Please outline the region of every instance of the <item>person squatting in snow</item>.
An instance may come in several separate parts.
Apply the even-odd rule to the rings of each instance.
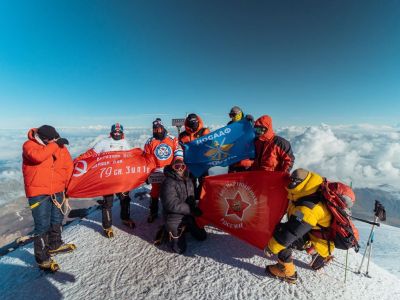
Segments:
[[[305,250],[312,255],[311,267],[315,270],[318,270],[325,266],[332,258],[331,254],[336,246],[332,240],[328,240],[327,232],[331,226],[333,217],[326,204],[326,200],[322,191],[322,186],[325,180],[320,175],[301,168],[295,170],[290,177],[290,181],[287,187],[288,197],[290,201],[287,211],[287,222],[278,224],[275,228],[273,235],[264,250],[265,255],[269,258],[273,254],[278,254],[278,264],[267,266],[265,270],[267,274],[291,283],[295,283],[297,279],[297,273],[293,261],[292,255],[293,249]],[[347,196],[354,202],[354,194],[349,187],[346,195],[341,196]]]
[[[148,139],[144,147],[144,153],[153,155],[156,163],[156,170],[150,176],[151,179],[157,173],[162,173],[164,167],[170,164],[175,158],[179,158],[183,160],[183,151],[179,143],[177,138],[169,134],[165,128],[160,118],[158,118],[152,123],[153,131],[153,136]],[[151,196],[150,211],[147,221],[151,224],[158,216],[158,207],[160,192],[160,187],[161,183],[155,181],[151,183],[152,186],[150,196]]]
[[[23,145],[22,164],[25,192],[29,202],[34,222],[34,253],[35,259],[41,269],[54,272],[58,270],[59,266],[51,256],[62,252],[69,252],[77,248],[74,244],[64,244],[61,237],[63,219],[64,215],[62,210],[66,199],[65,190],[73,171],[73,162],[69,152],[65,145],[68,145],[68,140],[60,136],[53,126],[46,125],[40,126],[42,127],[30,129],[28,133],[28,139]]]
[[[112,151],[122,151],[131,149],[129,142],[125,139],[124,130],[123,126],[119,123],[111,125],[111,130],[109,136],[95,144],[90,153],[100,153]],[[109,238],[114,237],[114,233],[112,227],[112,210],[114,198],[114,193],[109,195],[104,195],[101,206],[102,206],[102,226],[104,231],[104,235]],[[135,223],[130,217],[130,205],[131,199],[129,195],[129,191],[124,191],[116,194],[120,201],[120,217],[123,224],[131,228],[135,228]]]
[[[165,180],[161,183],[160,196],[163,209],[163,215],[165,224],[161,227],[157,234],[155,244],[158,245],[167,242],[171,250],[177,253],[181,254],[185,252],[187,247],[185,233],[189,231],[195,239],[202,241],[206,239],[207,235],[204,228],[199,228],[196,223],[194,216],[198,217],[202,215],[201,211],[196,205],[196,201],[194,195],[194,186],[192,181],[188,174],[186,166],[181,158],[177,156],[172,163],[164,168]]]

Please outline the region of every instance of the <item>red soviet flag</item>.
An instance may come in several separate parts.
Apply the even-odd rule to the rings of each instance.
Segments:
[[[275,226],[279,223],[286,211],[288,204],[286,186],[288,182],[288,174],[281,172],[259,171],[226,174],[224,175],[206,177],[203,187],[202,194],[199,206],[203,213],[201,217],[196,220],[199,225],[211,224],[218,228],[239,238],[261,249],[265,247],[267,243],[272,236]]]
[[[89,150],[74,160],[74,169],[73,174],[67,188],[68,196],[76,198],[87,198],[111,194],[128,191],[137,187],[145,182],[151,172],[155,167],[155,162],[151,156],[143,154],[143,150],[138,148],[126,151],[115,151],[100,153],[98,155],[95,151]]]

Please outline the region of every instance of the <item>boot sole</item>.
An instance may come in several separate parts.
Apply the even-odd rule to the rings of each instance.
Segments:
[[[268,267],[266,267],[265,271],[266,275],[270,276],[270,277],[278,279],[282,281],[284,281],[291,284],[296,284],[297,280],[297,272],[295,272],[294,277],[280,277],[275,275],[270,272]]]

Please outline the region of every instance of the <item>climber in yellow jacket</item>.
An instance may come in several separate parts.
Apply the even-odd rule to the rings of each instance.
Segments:
[[[275,229],[273,236],[268,243],[264,251],[267,257],[273,254],[278,254],[278,263],[274,265],[270,265],[266,267],[266,273],[291,283],[295,283],[297,279],[297,274],[292,257],[292,249],[304,249],[313,256],[311,267],[316,270],[321,268],[331,259],[330,255],[334,249],[334,244],[322,238],[321,228],[330,227],[332,216],[328,209],[324,203],[320,187],[323,182],[323,178],[318,174],[302,169],[297,169],[291,174],[289,183],[287,188],[289,201],[290,200],[287,212],[287,222],[278,224]]]

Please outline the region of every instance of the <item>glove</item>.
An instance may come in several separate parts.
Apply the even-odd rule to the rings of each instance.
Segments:
[[[186,201],[185,201],[189,206],[191,211],[193,211],[196,206],[196,202],[194,196],[191,196],[187,197]]]
[[[264,253],[265,257],[269,258],[273,256],[275,254],[273,253],[272,253],[268,246],[268,245],[264,248],[263,252],[264,250]]]
[[[67,139],[63,138],[58,138],[56,141],[57,145],[61,147],[61,146],[65,145],[69,145],[69,141]]]
[[[192,210],[192,214],[196,217],[198,217],[202,216],[203,213],[201,209],[197,207],[196,207]]]

